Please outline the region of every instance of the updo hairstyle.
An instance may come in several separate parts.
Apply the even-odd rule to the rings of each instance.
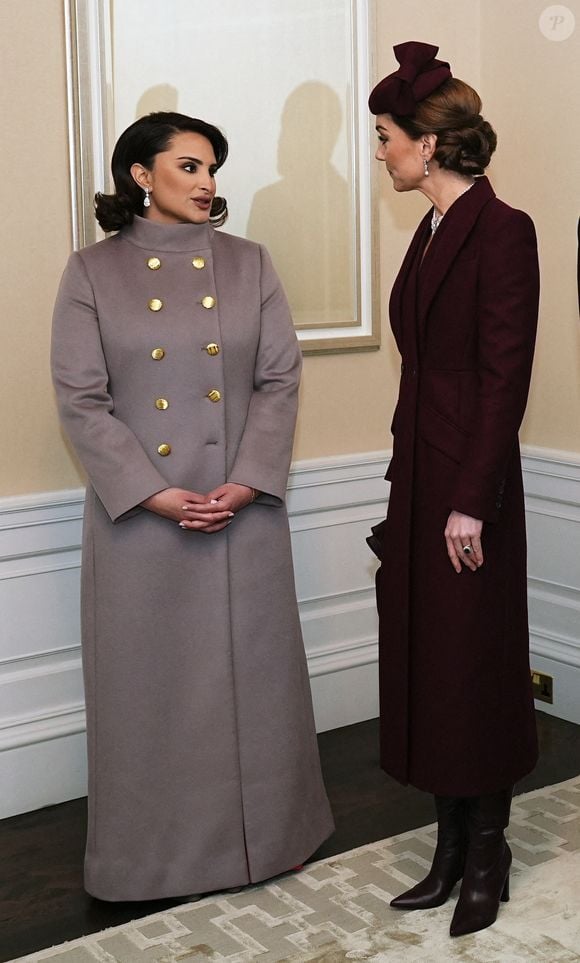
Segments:
[[[417,140],[424,134],[433,133],[437,134],[437,144],[433,157],[442,168],[465,175],[480,175],[488,165],[497,145],[497,136],[490,124],[481,115],[481,99],[475,90],[463,81],[451,77],[426,98],[418,103],[415,113],[409,117],[392,114],[394,122],[405,131],[410,138]]]
[[[121,134],[114,149],[110,166],[116,193],[108,195],[98,192],[95,196],[95,215],[100,226],[105,232],[116,231],[132,223],[134,216],[143,214],[144,192],[135,181],[131,174],[131,165],[138,163],[151,171],[156,155],[167,150],[173,137],[179,132],[192,132],[204,136],[212,145],[216,159],[216,169],[220,168],[226,160],[228,152],[227,140],[218,128],[201,120],[173,112],[155,112],[138,119]],[[212,203],[209,221],[218,228],[225,222],[228,213],[226,198],[215,196]]]

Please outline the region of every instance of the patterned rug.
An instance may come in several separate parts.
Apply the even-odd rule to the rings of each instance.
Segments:
[[[467,961],[471,963],[517,963],[521,961],[580,962],[580,777],[515,798],[509,835],[514,858],[510,903],[501,908],[496,925],[480,933],[451,940],[448,934],[456,894],[441,908],[416,914],[390,910],[389,900],[423,876],[430,862],[437,833],[432,825],[311,864],[298,874],[281,877],[265,885],[250,887],[235,895],[217,895],[21,958],[26,963],[49,960],[53,963],[237,963],[285,963],[340,963],[358,961],[397,963]]]

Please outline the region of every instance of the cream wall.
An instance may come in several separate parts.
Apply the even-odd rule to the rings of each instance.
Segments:
[[[535,223],[539,241],[542,292],[536,359],[529,405],[522,433],[523,441],[533,445],[580,452],[580,330],[576,279],[577,223],[580,214],[579,175],[580,136],[574,104],[576,92],[580,89],[580,2],[569,0],[566,5],[576,16],[576,31],[567,41],[550,41],[538,30],[538,18],[548,5],[544,0],[482,0],[481,43],[486,54],[482,59],[482,84],[486,111],[497,130],[499,145],[492,178],[497,192],[510,203],[529,212]],[[514,53],[520,54],[514,64]]]
[[[0,59],[2,74],[0,105],[4,135],[0,156],[0,188],[2,196],[0,224],[0,293],[2,309],[2,390],[4,401],[0,413],[2,456],[0,463],[0,496],[78,486],[78,475],[63,444],[54,409],[47,362],[51,312],[58,280],[70,248],[70,236],[63,15],[61,0],[2,0],[0,7]]]
[[[578,425],[578,374],[579,338],[575,286],[575,170],[578,147],[563,89],[578,89],[578,55],[576,35],[563,43],[550,43],[538,31],[536,18],[545,5],[528,0],[438,0],[408,0],[404,3],[377,3],[377,78],[393,68],[392,44],[414,37],[438,43],[457,74],[482,89],[485,109],[500,134],[500,149],[491,171],[494,183],[508,201],[532,212],[541,240],[543,288],[541,333],[532,399],[523,437],[528,443],[580,452]],[[50,317],[56,286],[70,248],[63,0],[2,0],[0,7],[0,58],[3,68],[0,103],[7,133],[0,159],[2,198],[0,279],[3,351],[2,460],[0,464],[0,496],[76,487],[81,478],[58,429],[47,368]],[[388,426],[396,391],[398,363],[387,329],[385,310],[389,289],[414,226],[427,207],[421,196],[396,196],[381,171],[379,198],[383,347],[376,352],[306,357],[295,459],[378,450],[389,446]]]

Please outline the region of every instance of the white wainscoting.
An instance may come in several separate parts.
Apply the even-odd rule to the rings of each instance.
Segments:
[[[378,716],[377,662],[378,658],[377,625],[374,579],[377,564],[365,541],[372,524],[384,517],[388,487],[384,480],[388,454],[380,452],[337,458],[323,458],[295,464],[290,475],[288,501],[299,606],[312,687],[317,729],[323,731]]]
[[[85,794],[86,788],[83,697],[79,637],[79,583],[83,490],[0,499],[0,818]],[[364,540],[372,524],[384,515],[387,486],[383,480],[387,455],[383,452],[297,463],[291,470],[288,501],[293,538],[297,587],[319,731],[378,715],[377,663],[377,632],[373,581],[375,565]]]
[[[79,637],[79,571],[83,491],[0,499],[0,816],[6,816],[82,795],[86,792],[86,770],[84,736],[84,712]]]
[[[85,794],[86,782],[83,693],[80,658],[78,588],[83,494],[82,490],[0,499],[0,818]],[[375,562],[364,540],[371,525],[385,514],[387,487],[383,479],[388,452],[377,452],[296,463],[291,470],[288,498],[299,603],[319,732],[378,715],[377,660],[377,628],[374,593]],[[523,456],[528,518],[532,666],[554,675],[555,706],[539,706],[557,715],[580,723],[580,461],[561,453],[527,448]]]
[[[554,705],[537,702],[538,709],[580,724],[580,460],[545,449],[526,447],[523,458],[528,542],[528,584],[531,663],[533,667],[554,677]]]

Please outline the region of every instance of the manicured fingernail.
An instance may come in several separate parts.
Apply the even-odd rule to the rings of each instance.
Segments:
[[[179,527],[183,529],[187,528],[186,527],[185,523],[183,521],[179,523]]]
[[[228,515],[231,519],[232,518],[234,517],[234,513],[233,512],[229,512]]]

